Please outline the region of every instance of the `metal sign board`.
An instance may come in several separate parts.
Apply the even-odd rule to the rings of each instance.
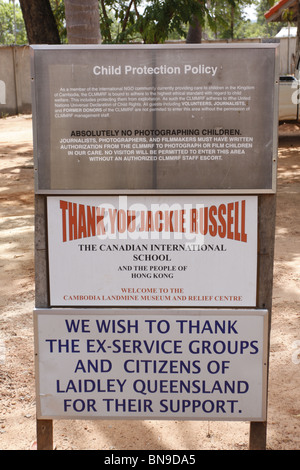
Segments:
[[[267,311],[263,310],[156,310],[113,310],[109,312],[93,309],[58,310],[46,309],[36,309],[35,314],[37,396],[37,413],[39,418],[86,419],[171,419],[202,420],[243,420],[260,421],[266,418],[266,382],[267,354],[266,349],[267,321]]]
[[[134,306],[138,307],[153,306],[227,307],[256,306],[257,265],[257,196],[178,196],[91,196],[47,196],[50,293],[50,305],[64,307],[77,306]]]
[[[36,193],[58,192],[135,191],[156,191],[245,192],[262,193],[275,191],[275,182],[277,138],[277,66],[278,46],[273,44],[237,45],[185,45],[152,46],[32,46],[34,147],[35,151]]]

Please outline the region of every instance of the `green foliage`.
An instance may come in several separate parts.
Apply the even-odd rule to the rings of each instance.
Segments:
[[[257,5],[257,0],[252,1],[246,0],[211,0],[211,19],[207,23],[206,33],[209,38],[220,39],[234,39],[239,37],[238,31],[241,24],[247,23],[244,12],[245,7]]]
[[[205,15],[210,13],[205,0],[150,0],[146,1],[138,0],[100,0],[101,24],[101,30],[103,42],[110,43],[123,43],[135,41],[142,41],[145,43],[163,43],[170,35],[175,34],[180,37],[186,35],[186,25],[191,21],[193,17],[197,17],[202,25],[205,20]],[[117,23],[118,27],[114,27]]]
[[[15,12],[14,10],[14,6],[12,3],[8,3],[2,0],[0,0],[0,44],[5,45],[16,44],[21,45],[27,43],[27,38],[26,31],[21,10],[19,6],[15,5]]]
[[[267,23],[263,14],[277,1],[273,0],[134,0],[99,0],[100,18],[100,26],[103,43],[118,44],[135,42],[154,43],[162,43],[169,39],[180,39],[185,40],[189,26],[197,20],[202,29],[204,38],[216,39],[237,38],[270,37],[275,35],[283,25],[282,23]],[[13,3],[8,1],[0,0],[0,44],[10,44],[15,42],[14,31],[14,18]],[[67,37],[64,4],[64,0],[50,0],[51,7],[56,21],[62,43],[67,43]],[[26,33],[21,10],[16,1],[15,11],[17,44],[23,44],[27,42]],[[257,21],[253,23],[245,19],[244,8],[255,4],[257,13]]]
[[[127,43],[137,41],[147,43],[162,43],[168,39],[185,39],[190,24],[197,19],[206,35],[210,38],[237,38],[245,31],[244,25],[248,26],[243,13],[245,7],[260,4],[259,0],[142,0],[99,0],[100,8],[102,39],[104,43]],[[268,3],[265,12],[269,7],[269,0],[263,0]]]
[[[261,31],[261,33],[259,37],[272,37],[276,36],[276,35],[284,25],[283,23],[279,22],[272,22],[268,23],[265,18],[264,15],[275,2],[276,1],[268,0],[260,0],[256,12],[257,10],[257,24],[259,27]]]
[[[200,24],[204,24],[204,19],[207,9],[205,2],[200,2],[197,0],[167,0],[163,1],[157,0],[153,0],[145,9],[145,10],[142,18],[140,15],[138,23],[143,39],[145,43],[161,43],[168,39],[169,35],[174,32],[181,36],[185,35],[184,25],[188,24],[192,19],[194,17],[198,18]]]

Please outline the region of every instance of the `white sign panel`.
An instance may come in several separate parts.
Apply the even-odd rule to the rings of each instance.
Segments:
[[[48,197],[48,221],[50,298],[51,306],[175,306],[256,306],[257,235],[257,196],[251,196],[178,196],[112,196],[60,197]]]
[[[262,310],[206,310],[144,310],[138,313],[133,310],[111,310],[109,314],[93,309],[60,309],[35,311],[38,402],[38,414],[39,418],[88,419],[96,418],[143,419],[250,420],[259,421],[265,419],[266,392],[266,356],[267,312]]]

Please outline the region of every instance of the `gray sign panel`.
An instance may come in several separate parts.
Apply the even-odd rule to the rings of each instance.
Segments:
[[[142,191],[256,192],[275,192],[277,128],[277,87],[276,78],[278,46],[274,45],[219,45],[116,46],[32,46],[34,136],[36,171],[36,191],[40,193],[55,192]]]

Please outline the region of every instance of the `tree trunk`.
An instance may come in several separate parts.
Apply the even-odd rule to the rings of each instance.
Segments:
[[[202,41],[202,27],[199,21],[195,16],[190,24],[186,40],[186,43],[201,43]]]
[[[193,16],[190,23],[186,41],[186,43],[201,43],[202,41],[202,26],[199,20],[196,16],[197,15],[193,15]],[[203,13],[205,5],[205,0],[197,0]]]
[[[27,33],[27,36],[29,44],[60,44],[60,39],[58,30],[52,10],[50,5],[49,0],[20,0],[20,4]]]
[[[98,0],[65,0],[65,11],[68,42],[70,44],[101,44],[100,25],[100,17]]]

